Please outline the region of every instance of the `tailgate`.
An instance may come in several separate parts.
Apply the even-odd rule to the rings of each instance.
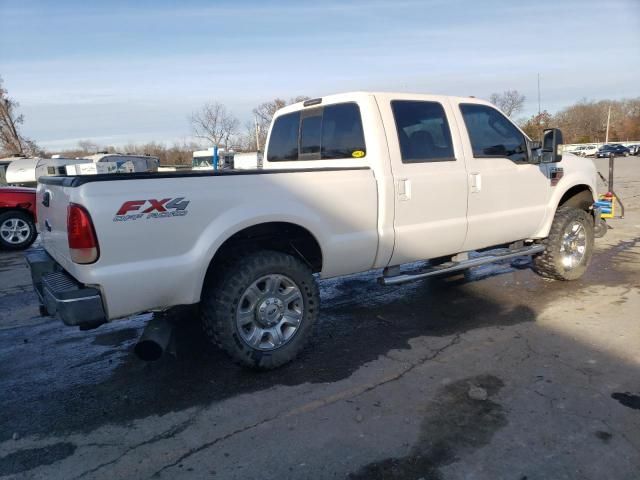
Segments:
[[[49,181],[45,183],[38,183],[36,198],[37,205],[38,227],[41,236],[41,240],[44,247],[51,256],[63,266],[67,266],[71,263],[67,235],[67,208],[70,202],[69,194],[71,189],[60,184]],[[51,177],[46,180],[56,179],[59,177]]]

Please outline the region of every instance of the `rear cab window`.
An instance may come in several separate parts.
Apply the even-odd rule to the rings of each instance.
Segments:
[[[289,161],[298,159],[298,140],[300,117],[300,111],[284,115],[277,118],[273,126],[270,136],[268,151],[269,161]]]
[[[356,102],[347,102],[306,109],[282,115],[275,119],[267,148],[267,162],[322,160],[358,159],[366,156],[366,148],[360,110]]]

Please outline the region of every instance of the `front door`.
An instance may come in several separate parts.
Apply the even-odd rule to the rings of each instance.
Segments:
[[[547,164],[528,164],[526,137],[514,124],[495,108],[479,103],[452,103],[460,125],[469,177],[468,230],[463,250],[472,250],[529,238],[538,230],[544,218],[550,187]]]
[[[460,143],[457,136],[452,138],[450,126],[450,106],[425,96],[424,100],[404,99],[400,96],[382,104],[381,109],[387,111],[381,116],[387,121],[385,125],[395,186],[395,214],[394,219],[395,243],[390,265],[394,265],[456,253],[460,250],[464,242],[467,226],[466,216],[467,204],[467,176]]]

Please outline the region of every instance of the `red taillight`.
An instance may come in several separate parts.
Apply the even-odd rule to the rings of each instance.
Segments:
[[[67,224],[68,242],[71,258],[74,263],[86,264],[95,262],[99,256],[99,248],[95,232],[90,215],[84,207],[73,203],[68,206]]]

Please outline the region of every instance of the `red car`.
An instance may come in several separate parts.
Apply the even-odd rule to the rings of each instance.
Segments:
[[[36,225],[36,192],[35,188],[18,187],[0,187],[0,248],[13,250],[24,249],[28,247],[33,243],[37,236]]]

